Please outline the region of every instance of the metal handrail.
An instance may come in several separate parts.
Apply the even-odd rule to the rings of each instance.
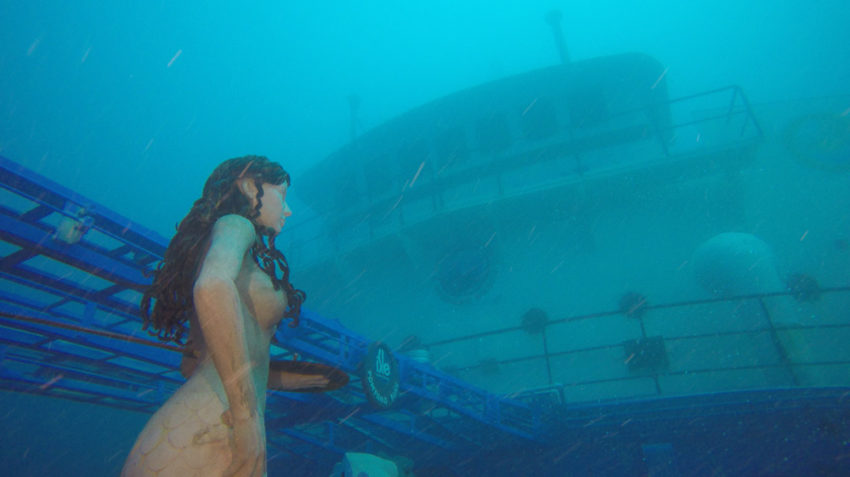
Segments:
[[[655,139],[660,147],[660,157],[672,158],[682,153],[671,153],[668,139],[675,130],[724,119],[728,122],[734,116],[744,114],[744,120],[737,140],[761,141],[763,133],[750,104],[741,88],[735,84],[644,106],[609,114],[604,120],[608,122],[626,117],[638,117],[642,120],[624,128],[606,127],[594,128],[591,134],[574,135],[572,128],[568,134],[542,140],[531,140],[514,136],[510,142],[524,146],[495,155],[489,162],[471,161],[469,166],[450,174],[434,178],[429,184],[421,178],[415,189],[405,189],[381,196],[350,215],[371,223],[373,212],[392,210],[416,201],[436,197],[447,187],[465,182],[472,176],[476,181],[482,177],[499,177],[507,169],[523,167],[533,163],[546,161],[561,157],[567,157],[585,150],[599,149],[603,147],[592,143],[603,134],[622,133],[628,142],[639,140]],[[726,93],[730,94],[728,106],[718,108],[720,112],[706,117],[662,125],[654,111],[676,104]],[[293,223],[293,233],[289,234],[290,249],[295,250],[324,238],[327,232],[318,231],[308,236],[298,236],[296,231],[323,219],[332,222],[340,218],[338,209],[332,218],[329,213],[319,212]],[[638,135],[636,127],[648,128],[654,133],[649,136]],[[752,124],[755,131],[749,138],[744,134],[748,124]],[[542,154],[548,150],[562,151],[556,154]],[[475,148],[469,148],[470,153],[477,153]],[[522,133],[511,131],[512,135]]]
[[[837,364],[850,364],[850,360],[825,362],[803,363],[790,361],[784,351],[776,340],[775,333],[781,331],[828,329],[850,329],[850,322],[812,325],[774,325],[766,307],[762,306],[761,310],[767,318],[767,326],[742,330],[734,330],[663,337],[666,342],[690,339],[708,339],[720,337],[772,334],[780,358],[778,363],[761,363],[753,365],[739,366],[697,368],[678,371],[664,371],[655,373],[557,383],[553,382],[551,375],[551,358],[594,351],[622,349],[624,343],[613,343],[559,351],[549,351],[545,331],[555,325],[575,322],[623,314],[622,310],[612,310],[571,316],[550,320],[544,325],[541,352],[523,355],[501,360],[491,359],[466,366],[456,366],[445,369],[450,373],[465,372],[492,365],[505,365],[527,361],[544,360],[548,371],[549,380],[548,385],[543,387],[556,386],[560,388],[603,383],[622,382],[662,375],[668,376],[751,369],[784,369],[788,372],[792,367],[803,366],[821,366]],[[795,293],[791,291],[771,292],[690,300],[652,305],[645,305],[646,313],[654,310],[684,308],[688,307],[755,300],[761,302],[765,299],[780,297],[793,297]],[[523,331],[523,326],[513,326],[424,343],[423,346],[431,349],[457,343]],[[850,286],[819,288],[820,294],[841,293],[850,293]],[[790,377],[790,386],[795,387],[800,385],[796,378],[791,372]],[[661,389],[657,388],[656,396],[664,394]]]

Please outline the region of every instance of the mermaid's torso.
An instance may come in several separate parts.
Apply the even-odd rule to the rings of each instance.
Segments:
[[[191,342],[199,363],[191,377],[150,419],[131,450],[121,475],[130,477],[141,476],[219,476],[228,466],[231,459],[228,439],[230,429],[222,423],[221,415],[228,408],[226,395],[218,373],[208,353],[196,319],[190,323]],[[269,350],[271,337],[286,308],[286,299],[283,290],[275,290],[269,277],[255,263],[247,253],[235,283],[238,291],[243,315],[247,349],[251,362],[251,373],[257,394],[259,421],[263,421],[266,388],[269,368]]]

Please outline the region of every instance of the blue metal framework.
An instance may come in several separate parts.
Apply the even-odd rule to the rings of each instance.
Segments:
[[[58,397],[142,412],[151,413],[184,382],[178,371],[179,350],[141,332],[137,306],[140,292],[149,281],[148,273],[163,255],[167,239],[0,156],[0,240],[0,389]],[[540,412],[520,401],[507,399],[477,389],[433,368],[399,355],[402,395],[390,410],[378,410],[368,403],[359,383],[358,368],[371,342],[337,323],[305,310],[298,328],[281,327],[277,334],[272,353],[274,359],[293,359],[296,353],[303,358],[333,364],[351,375],[350,385],[323,395],[270,392],[267,409],[270,453],[285,452],[297,460],[328,465],[339,460],[344,451],[357,450],[416,456],[418,460],[443,460],[456,453],[497,447],[510,442],[534,442],[541,428]]]

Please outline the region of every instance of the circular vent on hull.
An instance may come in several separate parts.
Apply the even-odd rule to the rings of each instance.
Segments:
[[[494,271],[492,253],[489,248],[478,244],[462,244],[448,250],[438,261],[436,275],[438,292],[444,300],[456,304],[469,302],[478,298],[485,294],[492,286]]]

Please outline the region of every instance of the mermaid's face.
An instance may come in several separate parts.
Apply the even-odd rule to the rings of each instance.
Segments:
[[[286,197],[288,186],[285,182],[278,185],[267,183],[262,183],[263,194],[261,198],[262,205],[259,211],[260,215],[254,219],[257,224],[268,228],[274,231],[275,235],[279,234],[285,223],[286,218],[293,214],[286,201]],[[245,180],[240,188],[247,197],[251,200],[252,206],[256,207],[257,202],[256,195],[257,190],[252,180]]]
[[[263,189],[262,205],[260,209],[260,215],[257,219],[260,224],[275,230],[275,235],[279,234],[285,223],[286,218],[293,214],[286,201],[286,195],[288,187],[286,183],[276,185],[265,183],[262,185]]]

